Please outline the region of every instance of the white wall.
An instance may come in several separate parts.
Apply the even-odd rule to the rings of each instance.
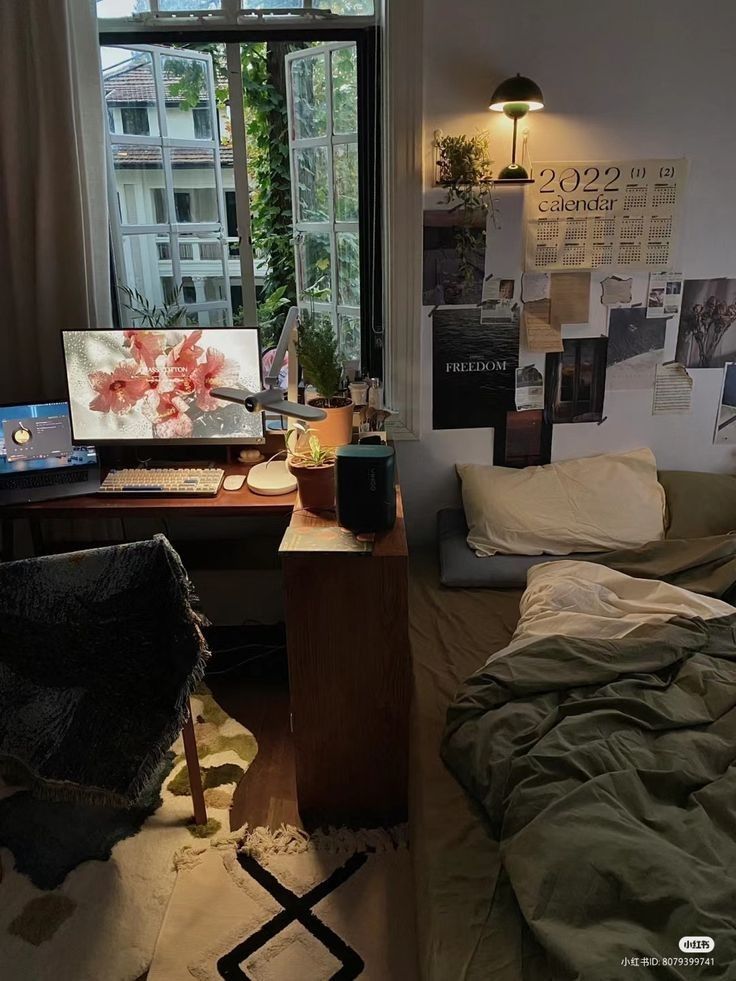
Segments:
[[[543,88],[546,109],[523,120],[519,130],[529,129],[530,156],[539,160],[589,160],[688,157],[690,167],[679,265],[687,278],[736,276],[736,196],[733,185],[736,138],[732,107],[736,83],[736,4],[728,0],[546,0],[517,0],[513,5],[497,0],[460,0],[449,8],[444,0],[424,0],[424,89],[425,207],[442,199],[432,187],[432,142],[435,129],[454,134],[488,130],[497,170],[509,160],[512,122],[486,108],[496,83],[517,72],[531,76]],[[695,382],[690,415],[652,418],[650,392],[606,392],[605,423],[554,426],[553,460],[649,444],[663,469],[736,471],[735,448],[711,445],[722,372],[712,369],[690,369]],[[422,326],[422,438],[399,444],[400,475],[412,542],[432,540],[437,508],[457,500],[454,462],[492,462],[493,430],[431,432],[431,327],[425,311]],[[521,276],[521,189],[500,189],[501,227],[487,243],[494,276]],[[598,282],[608,271],[593,277],[591,293],[592,334],[606,329]],[[664,358],[673,358],[677,323],[670,320]],[[634,276],[634,302],[643,300],[647,277]]]

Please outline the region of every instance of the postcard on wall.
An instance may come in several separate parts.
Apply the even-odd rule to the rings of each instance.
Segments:
[[[630,305],[632,301],[632,279],[613,275],[607,277],[601,281],[601,286],[602,292],[601,299],[601,303],[606,306]]]
[[[429,306],[480,303],[485,272],[486,239],[485,214],[481,211],[476,212],[470,222],[463,222],[456,212],[445,210],[429,210],[424,212],[423,247],[423,304]]]
[[[529,186],[525,206],[525,270],[529,272],[568,269],[592,269],[610,266],[661,270],[674,261],[687,169],[685,158],[604,162],[542,162],[534,166],[534,183]]]
[[[654,384],[656,366],[663,361],[665,339],[667,322],[665,318],[651,319],[643,306],[626,308],[612,308],[609,313],[608,347],[607,354],[607,387],[612,390],[650,389]]]
[[[432,318],[433,356],[433,429],[459,429],[492,427],[504,419],[506,412],[514,408],[515,386],[515,372],[518,365],[519,341],[519,321],[495,321],[492,326],[481,322],[479,308],[441,307],[434,311]]]
[[[521,297],[524,304],[545,300],[550,298],[551,277],[549,273],[526,273],[522,274]]]
[[[590,318],[590,292],[591,276],[589,271],[555,272],[551,275],[550,295],[550,317],[552,325],[559,326],[566,324],[587,324]]]
[[[682,414],[690,412],[693,381],[684,366],[676,362],[669,362],[662,364],[656,365],[652,409],[652,415],[669,414]]]
[[[649,287],[647,297],[647,317],[655,318],[660,317],[675,317],[679,315],[681,306],[683,278],[682,274],[662,272],[664,273],[651,273],[649,279]]]
[[[725,363],[736,360],[736,279],[719,278],[707,280],[686,280],[683,285],[681,310],[675,359],[687,367],[712,368],[722,368]]]
[[[549,299],[542,299],[528,302],[524,304],[522,316],[524,325],[525,345],[528,351],[540,353],[558,352],[563,350],[560,325],[553,326],[550,322],[551,316]]]
[[[545,368],[545,416],[551,423],[567,423],[602,422],[605,392],[607,337],[587,337],[563,339],[563,353],[546,355]]]
[[[713,442],[717,444],[726,443],[736,443],[736,363],[730,362],[724,365],[723,380],[719,408],[715,429]]]
[[[516,368],[515,381],[516,386],[515,397],[515,403],[517,411],[540,410],[544,408],[544,380],[541,372],[533,365]]]
[[[503,423],[494,428],[493,445],[493,465],[519,468],[544,465],[551,461],[552,425],[545,418],[545,413],[541,410],[520,412],[508,411]]]

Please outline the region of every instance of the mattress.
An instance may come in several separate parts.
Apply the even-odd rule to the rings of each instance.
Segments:
[[[488,981],[494,971],[518,955],[517,945],[505,928],[489,934],[486,924],[492,887],[499,872],[497,846],[488,833],[481,813],[440,760],[439,749],[447,707],[462,683],[493,653],[508,644],[517,623],[522,590],[452,589],[441,587],[435,553],[412,555],[410,581],[410,622],[414,680],[411,738],[410,781],[410,825],[417,903],[420,972],[424,981]]]

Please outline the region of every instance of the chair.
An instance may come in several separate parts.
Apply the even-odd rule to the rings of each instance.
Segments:
[[[203,674],[208,653],[201,629],[203,620],[193,607],[192,587],[178,555],[164,536],[147,541],[0,564],[0,772],[48,798],[132,806],[160,771],[170,746],[182,731],[196,822],[203,825],[207,819],[189,698]]]

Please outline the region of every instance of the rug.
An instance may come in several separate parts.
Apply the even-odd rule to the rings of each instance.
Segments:
[[[405,827],[357,831],[342,829],[312,836],[290,826],[273,833],[261,827],[247,834],[241,844],[199,852],[193,846],[180,857],[177,880],[155,951],[147,981],[222,981],[223,977],[251,981],[324,981],[337,976],[343,981],[359,977],[365,981],[415,981],[417,975],[413,888]]]
[[[17,868],[11,850],[0,846],[0,978],[4,981],[134,981],[147,970],[176,878],[175,856],[195,842],[198,853],[222,845],[234,838],[229,831],[229,808],[235,788],[257,753],[257,744],[251,733],[224,712],[206,689],[199,689],[192,699],[196,734],[210,821],[207,830],[193,826],[191,799],[181,737],[172,745],[173,766],[161,789],[162,805],[142,823],[141,830],[111,844],[109,860],[99,860],[100,854],[75,866],[54,890],[42,890]],[[63,856],[49,863],[42,850],[31,858],[38,868],[57,868],[67,860]],[[0,788],[0,809],[26,792],[10,787]],[[83,836],[70,831],[62,836],[65,847],[83,849]],[[34,836],[44,837],[43,828],[35,818],[30,822]],[[99,846],[100,837],[86,845],[93,855]],[[60,835],[58,828],[46,830],[49,837]],[[71,811],[65,817],[70,824],[75,820]],[[205,841],[193,835],[207,834]],[[41,810],[47,802],[38,802]]]

